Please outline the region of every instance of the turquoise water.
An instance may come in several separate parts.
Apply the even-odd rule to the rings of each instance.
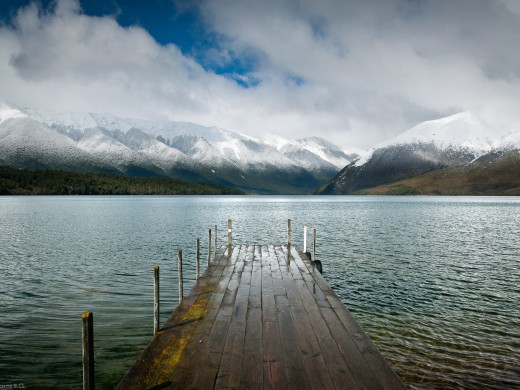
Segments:
[[[293,219],[293,242],[302,247],[304,222],[318,231],[317,258],[323,261],[325,277],[409,388],[520,388],[520,198],[468,197],[249,197],[0,197],[0,385],[22,384],[27,388],[81,388],[81,314],[88,309],[94,311],[96,375],[99,388],[112,389],[150,340],[153,330],[153,265],[161,265],[162,320],[166,319],[177,303],[176,254],[179,247],[184,251],[185,290],[193,285],[195,241],[199,236],[203,244],[202,256],[206,257],[208,228],[219,225],[219,240],[223,244],[227,233],[226,219],[233,218],[234,241],[246,243],[283,243],[286,239],[286,219]]]

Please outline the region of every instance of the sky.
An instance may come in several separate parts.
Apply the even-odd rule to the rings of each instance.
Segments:
[[[368,148],[393,137],[422,121],[440,118],[463,111],[472,112],[487,123],[491,132],[499,128],[520,128],[520,0],[286,0],[41,0],[0,0],[0,99],[23,107],[42,108],[56,111],[103,112],[125,117],[181,121],[220,127],[257,137],[269,134],[292,138],[321,136],[347,149],[353,147]]]

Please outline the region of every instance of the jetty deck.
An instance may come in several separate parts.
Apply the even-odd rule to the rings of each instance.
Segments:
[[[229,389],[404,389],[404,385],[321,275],[303,253],[293,246],[255,245],[236,245],[231,248],[223,247],[188,295],[173,313],[119,384],[117,389],[166,389],[170,388]]]

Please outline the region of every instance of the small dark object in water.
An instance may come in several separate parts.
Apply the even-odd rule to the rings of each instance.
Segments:
[[[308,251],[304,253],[306,257],[310,260],[311,260],[311,264],[313,264],[317,269],[320,273],[320,274],[324,273],[322,271],[322,264],[320,260],[312,261],[312,256],[310,252]]]
[[[323,273],[322,268],[322,264],[320,260],[315,260],[317,261],[314,261],[316,268],[320,273],[321,274]]]

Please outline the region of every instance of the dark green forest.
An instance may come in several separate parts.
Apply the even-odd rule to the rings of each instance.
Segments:
[[[152,177],[142,178],[118,176],[94,173],[79,173],[51,170],[28,170],[4,166],[0,168],[0,195],[218,195],[245,194],[242,191],[222,186],[208,184],[185,182],[163,177]]]

